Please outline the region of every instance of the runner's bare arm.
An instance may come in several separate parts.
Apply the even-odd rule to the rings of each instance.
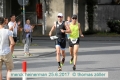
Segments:
[[[66,23],[69,26],[69,29],[70,29],[70,24],[66,21]],[[69,34],[69,33],[66,33],[66,34]],[[71,33],[71,32],[70,32]]]
[[[65,24],[66,29],[65,33],[71,33],[71,31],[69,26],[66,21]]]
[[[68,26],[67,22],[65,22],[65,26],[66,30],[61,29],[61,32],[66,33],[71,33],[71,31],[69,25]]]
[[[53,31],[54,31],[54,30],[56,26],[55,27],[56,24],[54,22],[54,27],[53,25],[49,33],[49,36],[51,36]]]
[[[78,23],[79,31],[81,37],[84,37],[84,34],[83,36],[81,28],[80,23]]]

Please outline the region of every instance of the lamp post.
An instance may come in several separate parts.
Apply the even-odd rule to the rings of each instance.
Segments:
[[[78,0],[73,0],[73,14],[76,14],[77,16],[78,6]]]
[[[24,0],[23,1],[23,27],[24,29],[25,21],[25,4]]]
[[[25,22],[25,6],[28,4],[29,0],[18,0],[19,6],[20,4],[23,8],[23,27],[22,32],[20,29],[20,43],[22,40],[22,34],[24,34],[24,30],[23,32],[24,28]]]
[[[43,15],[42,28],[42,34],[45,35],[45,28],[46,30],[45,26],[46,28],[45,21],[45,14],[46,16],[45,11],[45,2],[46,1],[42,0],[42,9]]]

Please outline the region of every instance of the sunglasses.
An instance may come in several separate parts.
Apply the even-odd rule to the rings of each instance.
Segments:
[[[76,20],[78,18],[71,18]]]
[[[62,18],[62,16],[58,16],[58,18]]]

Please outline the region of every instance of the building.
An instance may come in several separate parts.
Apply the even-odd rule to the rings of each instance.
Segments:
[[[57,15],[60,11],[61,12],[64,14],[64,19],[65,21],[67,16],[72,16],[74,12],[75,13],[78,14],[78,2],[82,4],[80,7],[81,7],[81,11],[82,9],[84,6],[83,1],[81,0],[29,0],[29,4],[25,7],[26,14],[26,18],[30,18],[33,25],[34,24],[39,24],[36,28],[35,26],[34,34],[35,36],[39,36],[39,34],[42,34],[42,28],[40,24],[44,21],[41,21],[44,19],[42,18],[38,18],[36,12],[37,8],[36,10],[36,4],[41,3],[44,1],[46,2],[46,26],[45,31],[47,35],[48,33],[48,32],[52,26],[54,21],[56,21],[57,17]],[[0,0],[1,5],[0,6],[1,12],[0,10],[0,15],[3,17],[8,17],[12,14],[15,14],[17,17],[17,19],[21,19],[22,21],[22,5],[21,7],[18,3],[18,0]],[[84,19],[84,12],[86,11],[84,11],[80,12],[79,18],[80,16],[81,18],[79,20],[84,23],[85,22],[81,19]],[[42,11],[42,6],[40,7],[41,9]],[[74,5],[74,7],[72,6]],[[74,4],[73,3],[74,1]]]
[[[47,35],[50,29],[53,25],[53,22],[57,20],[57,15],[60,11],[61,12],[64,14],[64,20],[66,20],[67,16],[72,16],[73,14],[77,14],[78,16],[78,20],[81,24],[82,31],[85,31],[89,29],[88,23],[87,21],[86,2],[87,0],[29,0],[29,4],[25,7],[26,11],[26,17],[31,19],[31,23],[36,25],[35,29],[33,30],[36,31],[32,34],[35,36],[40,36],[42,34],[42,30],[43,16],[43,1],[45,2],[45,14],[46,18],[45,20],[46,24],[45,33]],[[97,5],[95,9],[94,16],[94,26],[93,26],[95,30],[105,31],[109,30],[109,29],[106,24],[106,20],[109,18],[116,18],[120,19],[120,16],[118,16],[119,12],[120,6],[115,4],[110,4],[117,1],[115,0],[95,0],[97,1]],[[17,19],[21,19],[22,21],[22,6],[19,5],[17,0],[0,0],[0,16],[7,17],[11,16],[9,15],[11,14],[15,14],[17,17]],[[36,8],[37,4],[40,4],[41,7],[39,7],[40,9],[40,16],[38,19],[36,11],[38,9]],[[118,0],[117,0],[118,3],[120,1]]]

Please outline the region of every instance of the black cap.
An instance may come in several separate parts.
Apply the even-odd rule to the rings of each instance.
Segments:
[[[72,18],[76,18],[77,20],[77,15],[73,15]]]

